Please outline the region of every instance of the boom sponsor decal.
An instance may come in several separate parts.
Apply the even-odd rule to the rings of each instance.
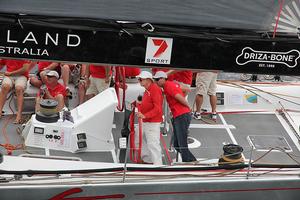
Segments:
[[[0,36],[5,38],[5,43],[1,44],[0,42],[0,55],[12,55],[17,57],[20,56],[44,56],[49,57],[49,47],[52,48],[53,46],[57,47],[61,46],[70,47],[78,47],[81,43],[81,39],[79,35],[75,34],[51,33],[45,32],[42,35],[31,31],[19,33],[21,32],[8,29],[4,33],[4,34]]]
[[[145,59],[145,63],[164,64],[170,64],[171,60],[171,56],[173,39],[171,38],[164,38],[152,37],[148,37],[147,41],[146,54]]]
[[[285,65],[290,68],[293,68],[297,66],[297,61],[300,56],[300,52],[298,50],[294,49],[287,52],[281,52],[261,51],[256,51],[249,47],[245,47],[240,55],[238,55],[236,59],[236,63],[239,65],[245,65],[248,63],[254,62],[263,64],[259,64],[259,67],[275,67],[274,63],[275,64],[281,64]],[[265,65],[268,64],[270,65]]]

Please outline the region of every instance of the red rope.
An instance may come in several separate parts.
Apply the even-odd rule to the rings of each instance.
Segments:
[[[134,124],[135,110],[136,102],[135,102],[131,104],[132,106],[132,113],[130,115],[130,160],[134,162],[135,162],[134,158],[136,146],[135,148],[135,133]]]
[[[273,38],[275,38],[276,33],[279,21],[279,20],[282,10],[284,2],[284,0],[277,0],[280,1],[280,8],[278,12],[276,22],[273,33]]]
[[[10,121],[13,117],[13,115],[11,116],[5,120],[4,124],[2,128],[2,132],[5,142],[4,144],[0,144],[0,146],[6,149],[8,155],[11,155],[14,150],[16,150],[24,148],[23,144],[19,144],[15,145],[11,144],[10,143],[8,135],[6,131],[6,129]]]

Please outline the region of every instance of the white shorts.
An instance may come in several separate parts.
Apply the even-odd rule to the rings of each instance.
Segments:
[[[12,86],[17,86],[21,87],[25,90],[27,86],[27,79],[26,77],[22,75],[23,76],[5,76],[2,82],[2,85],[8,85],[12,88],[14,87]]]
[[[217,85],[216,83],[217,79],[217,73],[211,72],[200,72],[202,73],[197,73],[196,80],[196,94],[203,95],[207,95],[205,94],[212,95],[216,95],[216,91]]]
[[[86,92],[86,95],[90,95],[92,94],[96,95],[102,92],[109,87],[109,83],[107,83],[106,84],[105,79],[99,78],[90,77],[89,80],[90,80],[90,84],[89,87]]]

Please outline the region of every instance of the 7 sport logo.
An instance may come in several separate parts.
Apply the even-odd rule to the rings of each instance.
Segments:
[[[164,64],[170,64],[171,60],[171,56],[173,39],[171,38],[164,38],[152,37],[148,37],[147,41],[146,54],[145,59],[145,63]]]

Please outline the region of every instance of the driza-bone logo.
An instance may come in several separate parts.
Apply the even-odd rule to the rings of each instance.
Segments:
[[[170,64],[171,60],[171,56],[173,39],[171,38],[164,38],[152,37],[148,37],[147,41],[146,54],[145,59],[145,63],[164,64]]]
[[[287,52],[280,52],[260,51],[256,51],[249,47],[245,47],[240,55],[238,55],[236,59],[236,63],[239,65],[245,65],[248,63],[254,62],[258,63],[283,64],[290,68],[293,68],[297,66],[297,61],[300,56],[300,52],[299,51],[294,49]]]

